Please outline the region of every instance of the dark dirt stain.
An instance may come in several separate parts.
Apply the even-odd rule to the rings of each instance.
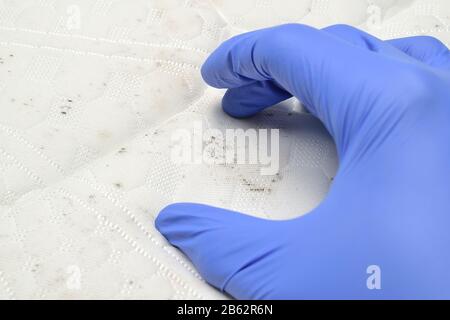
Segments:
[[[67,114],[72,108],[71,106],[63,105],[64,106],[60,106],[60,111],[61,109],[60,113],[64,115],[68,115]]]
[[[245,178],[242,178],[242,183],[247,187],[249,187],[249,191],[256,192],[264,192],[269,193],[273,190],[269,187],[265,187],[259,186],[254,183],[250,181]],[[274,180],[271,181],[274,182]]]
[[[269,188],[265,188],[261,187],[262,188],[250,188],[249,190],[253,192],[267,192],[269,193],[273,190]]]

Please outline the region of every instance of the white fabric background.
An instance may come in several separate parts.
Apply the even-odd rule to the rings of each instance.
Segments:
[[[162,206],[174,201],[198,201],[275,219],[292,217],[311,210],[325,195],[337,165],[333,143],[316,119],[299,112],[293,101],[249,121],[233,120],[222,113],[220,106],[221,91],[206,88],[199,75],[199,68],[209,52],[230,35],[257,28],[288,22],[299,22],[321,27],[336,23],[353,24],[384,38],[423,34],[434,35],[450,45],[450,3],[445,0],[217,0],[211,1],[141,0],[0,0],[0,298],[121,298],[196,299],[225,297],[203,281],[182,254],[168,245],[153,227],[154,218]],[[169,158],[171,133],[178,128],[188,128],[195,120],[202,121],[205,127],[222,128],[281,128],[281,170],[278,176],[260,176],[258,166],[175,165]]]

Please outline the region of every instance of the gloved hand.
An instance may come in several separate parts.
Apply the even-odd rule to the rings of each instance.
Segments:
[[[383,41],[352,27],[338,25],[319,30],[304,25],[290,24],[239,35],[223,43],[207,60],[202,69],[203,78],[210,86],[229,89],[223,99],[224,111],[235,117],[247,117],[294,95],[316,116],[322,121],[336,142],[340,163],[337,175],[325,200],[310,213],[292,220],[270,221],[226,210],[198,204],[181,203],[168,206],[157,217],[156,226],[169,242],[183,251],[209,283],[237,298],[337,299],[450,298],[450,52],[442,43],[432,37],[417,37]],[[377,271],[379,290],[370,290],[367,280],[372,269]]]

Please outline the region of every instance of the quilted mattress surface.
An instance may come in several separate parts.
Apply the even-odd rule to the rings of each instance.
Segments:
[[[169,244],[154,228],[154,218],[163,206],[176,201],[202,202],[273,219],[282,219],[301,215],[316,206],[326,193],[337,167],[337,160],[333,142],[319,122],[301,109],[297,101],[289,101],[250,120],[235,120],[225,115],[219,106],[223,91],[207,88],[200,78],[199,68],[209,52],[225,39],[240,32],[287,22],[298,22],[320,27],[341,22],[357,26],[383,38],[425,34],[432,35],[450,45],[450,3],[446,0],[170,0],[0,0],[0,298],[62,299],[93,298],[122,299],[219,299],[227,297],[204,282],[187,259]],[[280,128],[280,169],[278,175],[262,176],[258,165],[179,164],[171,160],[172,134],[179,128],[189,129],[195,123],[201,123],[204,128]]]

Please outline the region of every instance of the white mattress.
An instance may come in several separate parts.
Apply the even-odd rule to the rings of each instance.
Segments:
[[[222,294],[205,283],[182,254],[168,244],[153,226],[155,216],[164,205],[176,201],[194,201],[220,206],[274,219],[293,217],[312,209],[325,195],[337,165],[333,143],[318,121],[302,112],[294,100],[250,120],[242,121],[229,118],[220,109],[221,91],[206,88],[199,75],[199,67],[210,51],[230,35],[252,29],[287,22],[300,22],[320,27],[336,23],[346,23],[361,27],[383,38],[422,34],[433,35],[450,44],[450,3],[446,0],[304,0],[300,1],[242,0],[191,1],[161,0],[4,0],[0,2],[0,298],[139,298],[176,299],[226,298]],[[171,134],[178,128],[187,128],[197,120],[212,128],[281,128],[281,152],[280,173],[276,176],[261,176],[257,165],[238,166],[190,165],[176,164],[170,160]]]

